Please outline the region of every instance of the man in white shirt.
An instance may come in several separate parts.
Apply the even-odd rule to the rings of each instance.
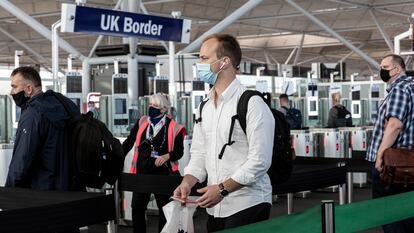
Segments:
[[[214,34],[205,39],[200,50],[200,63],[196,64],[198,78],[213,86],[208,96],[208,100],[202,109],[201,122],[197,123],[194,127],[190,161],[184,172],[184,177],[181,183],[174,192],[174,196],[185,202],[193,186],[198,182],[202,182],[208,177],[207,186],[197,191],[202,195],[196,200],[199,206],[207,209],[208,216],[207,229],[210,232],[226,229],[269,219],[272,197],[272,188],[267,171],[271,165],[275,123],[272,113],[264,101],[258,96],[253,96],[249,101],[246,119],[246,135],[242,130],[238,121],[236,121],[232,137],[235,143],[227,147],[221,159],[219,158],[219,154],[224,144],[228,141],[231,119],[236,113],[236,106],[241,95],[246,90],[236,78],[236,75],[241,58],[241,52],[239,44],[233,36],[222,34]]]

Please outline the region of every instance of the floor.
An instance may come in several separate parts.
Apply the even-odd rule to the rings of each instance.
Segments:
[[[321,200],[333,200],[338,204],[338,194],[327,191],[317,191],[308,194],[306,198],[299,197],[295,197],[294,201],[294,205],[295,211],[301,211],[314,206],[319,205]],[[195,233],[205,233],[206,231],[205,225],[206,221],[206,214],[204,210],[200,209],[195,212],[194,218]],[[287,211],[286,197],[282,196],[277,198],[277,202],[272,206],[271,216],[274,217],[285,215]],[[368,186],[367,188],[354,188],[354,201],[366,200],[371,198],[371,190]],[[156,216],[148,216],[147,233],[156,233],[158,221]],[[82,232],[95,233],[106,233],[106,225],[95,225],[89,227],[88,231],[84,231]],[[127,226],[118,226],[118,233],[132,233],[132,228]],[[382,232],[381,228],[369,229],[371,230],[364,231],[364,233],[378,233]]]

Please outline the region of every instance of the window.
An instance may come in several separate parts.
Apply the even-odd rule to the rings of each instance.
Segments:
[[[126,99],[115,99],[115,114],[126,114]]]

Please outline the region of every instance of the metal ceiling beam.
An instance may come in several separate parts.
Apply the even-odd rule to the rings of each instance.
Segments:
[[[274,62],[274,63],[278,64],[279,63],[278,60],[271,55],[269,55],[270,57]]]
[[[317,48],[321,47],[338,46],[343,46],[343,43],[339,42],[335,42],[337,43],[328,43],[310,44],[305,44],[304,43],[303,48]],[[268,47],[265,49],[270,50],[282,50],[293,49],[298,47],[297,45],[279,46],[275,45],[277,46],[272,47]],[[241,44],[243,50],[250,51],[258,51],[263,50],[263,48],[262,46],[258,47],[245,45]]]
[[[303,45],[304,43],[305,33],[303,33],[301,37],[301,40],[299,46],[297,50],[293,64],[294,65],[296,65],[301,54]]]
[[[51,41],[52,33],[52,32],[42,24],[22,10],[10,2],[6,0],[0,0],[0,6],[2,7],[11,14],[15,16],[26,24],[34,30]],[[73,56],[82,60],[84,59],[84,56],[76,49],[63,39],[59,38],[59,46],[70,54],[74,55]]]
[[[347,58],[348,59],[353,53],[354,55],[354,51],[352,51],[346,55],[339,60],[338,63],[344,62]],[[359,47],[358,45],[358,49],[361,49],[364,45],[365,47],[366,43],[362,43]]]
[[[251,61],[256,62],[263,64],[267,64],[265,63],[267,62],[259,60],[254,58],[243,55],[243,58]]]
[[[99,45],[104,37],[103,35],[99,35],[94,44],[90,52],[89,53],[88,58],[92,57],[96,49]],[[118,10],[123,0],[118,0],[117,4],[114,6],[113,10]]]
[[[378,8],[395,7],[401,7],[403,6],[414,5],[414,1],[407,1],[403,2],[395,2],[379,4],[372,4],[372,7],[374,8]]]
[[[376,8],[376,11],[391,15],[394,15],[404,17],[410,17],[410,14],[408,14],[401,12],[389,9],[382,9]]]
[[[393,52],[393,45],[389,36],[382,26],[379,22],[376,16],[374,11],[371,8],[369,11],[380,33],[384,39],[384,40],[389,48],[391,52],[392,54]]]
[[[319,56],[318,56],[307,59],[297,63],[297,65],[299,65],[312,61],[316,60],[324,56],[321,56],[323,55]]]
[[[145,14],[149,14],[143,2],[141,2],[140,7],[143,13]],[[166,43],[167,42],[161,41],[159,41],[161,45],[166,49],[164,50],[168,51],[169,48],[168,47]]]
[[[194,51],[201,46],[203,40],[208,36],[212,34],[220,32],[233,23],[241,17],[246,13],[253,9],[264,0],[249,0],[249,1],[225,18],[203,34],[190,44],[184,48],[181,52],[182,53],[189,53]]]
[[[37,52],[20,40],[14,36],[4,29],[0,27],[0,32],[2,33],[11,39],[16,43],[26,50],[35,57],[35,58],[28,56],[28,58],[29,58],[33,61],[40,64],[41,66],[50,72],[51,71],[50,67],[45,64],[51,64],[51,61],[47,58],[46,58]],[[5,46],[0,49],[2,50],[9,47],[7,47]]]
[[[30,15],[31,17],[35,18],[52,17],[59,16],[60,18],[61,12],[59,11],[54,11],[52,12],[48,12],[34,13]],[[2,17],[0,18],[0,22],[15,21],[19,20],[18,19],[17,17],[12,16],[10,17]]]
[[[41,63],[51,64],[51,61],[48,59],[44,57],[29,46],[11,34],[6,30],[0,27],[0,32],[2,33],[11,39],[15,42],[20,46],[25,49],[30,53],[36,57],[38,61],[36,62],[43,62]]]
[[[366,26],[355,27],[337,28],[331,29],[337,32],[357,31],[366,30],[370,30],[377,29],[377,26],[375,25],[370,25]],[[405,27],[411,25],[407,22],[405,23],[399,23],[387,24],[381,25],[384,27],[382,28],[394,27],[392,28],[399,27]],[[311,33],[324,31],[322,30],[314,30],[312,31],[308,31]]]
[[[247,18],[240,19],[236,22],[245,22],[256,21],[271,20],[275,20],[291,18],[296,17],[301,17],[304,15],[300,13],[291,13],[289,14],[278,15],[270,16],[263,16],[261,17]],[[364,8],[357,7],[353,6],[355,7],[340,8],[336,8],[322,11],[323,10],[317,10],[311,11],[311,14],[316,15],[339,14],[338,13],[350,12],[364,10]]]
[[[331,29],[337,32],[357,31],[364,30],[370,30],[377,29],[377,25],[367,25],[369,26],[351,27],[333,28]],[[288,34],[282,34],[284,33],[280,30],[284,30],[283,28],[273,29],[275,30],[270,30],[270,28],[266,28],[266,30],[269,29],[269,31],[273,31],[276,33],[281,33],[281,35],[263,34],[240,36],[237,38],[246,38],[253,37],[251,38],[260,37],[264,37],[283,36]],[[407,22],[397,23],[385,24],[381,25],[385,28],[406,27],[410,25],[408,21]],[[307,31],[304,32],[309,35],[309,34],[319,36],[331,36],[326,33],[326,30],[320,29],[317,30]],[[303,31],[287,29],[283,32],[294,32],[298,34],[303,32]],[[258,28],[259,27],[265,30],[265,29],[258,25],[247,25],[249,26]]]
[[[295,33],[302,33],[302,31],[300,30],[295,30],[287,28],[275,28],[267,27],[255,24],[240,23],[236,23],[242,26],[245,26],[258,29],[257,28],[267,31],[278,33],[294,32]]]
[[[148,5],[156,4],[160,4],[174,2],[181,2],[185,0],[152,0],[150,1],[143,2],[143,4]]]
[[[373,59],[356,47],[351,43],[344,38],[339,34],[333,30],[320,20],[308,12],[292,0],[284,0],[288,3],[293,7],[298,10],[302,13],[308,18],[315,23],[342,42],[343,44],[352,50],[359,55],[365,60],[375,67],[379,67],[379,63]]]
[[[288,64],[293,56],[294,53],[296,52],[297,48],[298,47],[294,47],[286,60],[284,64]]]
[[[271,64],[270,58],[267,50],[263,50],[264,55],[266,62],[266,64]]]
[[[364,10],[372,8],[370,5],[365,4],[353,3],[345,1],[339,0],[328,0],[326,1],[334,2],[351,5],[352,7],[345,8],[341,7],[330,10],[329,11],[325,9],[312,11],[311,14],[316,15],[334,14],[350,12]],[[251,18],[246,18],[240,19],[235,22],[240,23],[254,21],[260,21],[273,20],[284,19],[304,16],[299,13],[291,13],[289,14],[270,16],[257,17]],[[388,14],[395,15],[403,17],[408,17],[411,15],[408,14],[389,9],[383,8],[376,8],[377,11]],[[206,19],[191,17],[191,20],[196,21],[201,21],[199,22],[195,22],[195,24],[210,24],[218,22],[215,20]]]
[[[411,15],[407,14],[404,14],[404,13],[388,9],[385,7],[394,7],[389,4],[393,4],[394,3],[387,4],[387,6],[375,5],[365,4],[354,2],[343,0],[326,0],[328,1],[343,4],[360,7],[362,8],[369,9],[377,9],[375,10],[380,11],[383,13],[396,15],[406,17]],[[414,2],[412,3],[409,4],[414,4]]]
[[[370,6],[367,4],[358,3],[345,0],[328,0],[326,1],[333,2],[343,4],[354,6],[357,6],[365,8],[369,8]]]

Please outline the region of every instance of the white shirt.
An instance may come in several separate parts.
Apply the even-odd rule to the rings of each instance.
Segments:
[[[264,202],[271,203],[272,195],[272,189],[267,171],[271,164],[275,124],[273,116],[268,106],[259,96],[253,96],[250,100],[248,106],[246,135],[242,130],[237,119],[232,137],[235,143],[227,147],[221,160],[218,157],[223,145],[227,142],[231,123],[231,117],[236,114],[237,103],[245,89],[236,78],[218,98],[216,107],[214,103],[214,90],[211,91],[202,112],[202,122],[194,125],[190,162],[183,172],[197,178],[199,182],[203,182],[208,175],[208,185],[218,184],[230,178],[244,186],[240,189],[232,192],[213,208],[208,208],[207,212],[215,217],[227,217],[245,209]]]

